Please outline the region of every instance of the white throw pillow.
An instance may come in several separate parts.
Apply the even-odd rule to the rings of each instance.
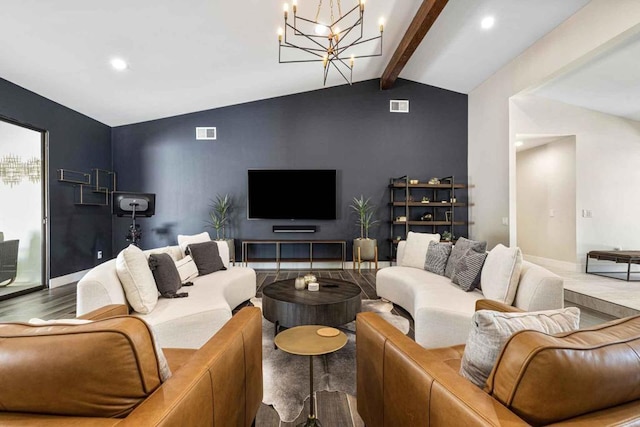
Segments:
[[[178,271],[180,278],[182,284],[186,283],[191,281],[198,276],[198,270],[196,265],[193,259],[189,254],[180,260],[175,262],[176,267]]]
[[[158,300],[158,292],[153,275],[149,267],[147,258],[142,251],[134,245],[131,245],[120,252],[116,259],[116,272],[122,284],[128,302],[136,312],[146,314],[151,312],[156,305]]]
[[[563,309],[532,312],[505,313],[489,310],[480,310],[475,313],[472,319],[472,327],[464,351],[460,369],[460,374],[479,387],[483,387],[503,347],[509,338],[516,332],[524,330],[533,330],[550,334],[574,331],[579,329],[580,309],[573,307]]]
[[[482,269],[480,284],[484,297],[488,299],[497,300],[506,304],[511,305],[514,301],[520,277],[522,262],[522,253],[519,247],[509,248],[499,243],[489,252]]]
[[[210,236],[208,232],[204,232],[194,235],[178,235],[177,238],[178,244],[180,248],[183,255],[184,255],[188,245],[190,244],[201,243],[211,241]]]
[[[153,339],[154,346],[157,356],[158,366],[162,382],[163,382],[170,378],[172,374],[165,355],[159,345],[156,333],[153,327],[147,324],[147,326],[151,332]],[[80,325],[94,322],[91,320],[73,318],[75,319],[63,319],[45,320],[37,318],[33,318],[28,321],[29,324],[36,326],[59,325]]]
[[[401,261],[401,266],[413,267],[423,269],[425,264],[427,252],[431,241],[438,242],[440,241],[440,234],[436,234],[418,233],[409,231],[407,238],[403,257]]]
[[[160,254],[165,253],[169,255],[175,261],[181,260],[184,256],[184,253],[179,246],[165,246],[167,247],[158,248],[150,250],[144,251],[145,254],[148,259],[151,254]]]

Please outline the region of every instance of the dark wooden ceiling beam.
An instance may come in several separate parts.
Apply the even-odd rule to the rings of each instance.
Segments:
[[[390,89],[393,85],[401,72],[421,42],[448,2],[448,0],[424,0],[408,28],[381,77],[380,86],[382,90]]]

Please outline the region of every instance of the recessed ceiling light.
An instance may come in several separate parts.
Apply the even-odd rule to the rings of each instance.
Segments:
[[[517,147],[519,147],[523,145],[525,143],[522,141],[516,141],[514,145]]]
[[[489,29],[493,27],[495,23],[495,18],[492,16],[488,16],[484,18],[483,18],[481,22],[481,27],[484,29]]]
[[[115,58],[110,61],[111,66],[116,70],[118,71],[122,71],[128,68],[128,65],[123,59],[119,58]]]

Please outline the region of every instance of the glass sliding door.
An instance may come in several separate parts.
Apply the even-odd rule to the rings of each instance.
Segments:
[[[45,133],[4,120],[0,120],[0,300],[5,299],[43,288],[46,284],[45,205]]]

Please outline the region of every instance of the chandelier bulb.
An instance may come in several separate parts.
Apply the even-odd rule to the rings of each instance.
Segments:
[[[327,26],[323,24],[319,23],[317,23],[314,29],[315,33],[319,36],[323,36],[327,34]]]
[[[354,60],[355,58],[353,54],[352,54],[350,58],[350,68],[353,69],[354,64]]]
[[[362,13],[364,10],[365,4],[365,0],[360,0],[360,9]]]
[[[327,67],[328,59],[328,54],[325,54],[323,58],[323,67],[325,68]]]
[[[292,0],[292,10],[294,14],[294,16],[297,12],[297,0]]]
[[[278,41],[281,42],[282,42],[283,34],[283,30],[280,26],[280,28],[278,28]]]
[[[288,16],[288,5],[286,2],[283,6],[284,14],[284,19],[287,20]]]
[[[384,28],[384,19],[382,16],[379,20],[379,28],[381,33],[383,32]]]

